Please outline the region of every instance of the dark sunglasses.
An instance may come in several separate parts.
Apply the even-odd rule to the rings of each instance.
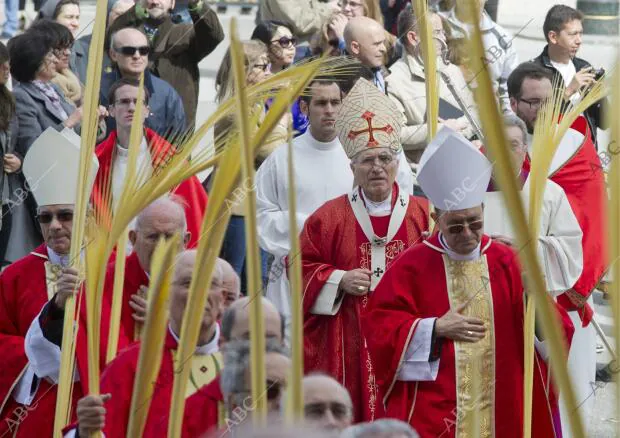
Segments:
[[[271,43],[277,43],[283,48],[289,48],[291,45],[294,46],[297,44],[297,38],[293,37],[292,38],[286,37],[282,37],[277,40],[272,40]]]
[[[469,223],[449,225],[447,228],[451,234],[459,234],[463,232],[466,226],[473,232],[481,230],[483,227],[483,220],[480,220]]]
[[[48,212],[44,212],[37,215],[38,222],[41,224],[48,224],[52,222],[54,217],[56,217],[58,221],[64,223],[69,222],[73,220],[74,213],[71,211],[62,211],[55,214]]]
[[[126,56],[134,56],[138,51],[141,56],[147,56],[150,52],[150,47],[148,46],[132,47],[134,46],[123,46],[119,48],[116,48],[115,46],[114,50],[118,53],[120,53]]]
[[[328,41],[328,43],[331,47],[338,48],[339,46],[339,40],[337,39],[332,39]]]
[[[345,404],[337,402],[320,402],[316,403],[306,404],[304,408],[305,413],[305,417],[311,419],[318,419],[326,415],[327,410],[330,410],[334,418],[338,420],[344,419],[345,417],[349,415],[350,409]]]

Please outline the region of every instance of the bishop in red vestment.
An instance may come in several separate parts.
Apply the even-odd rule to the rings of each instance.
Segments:
[[[195,250],[183,252],[178,258],[172,285],[170,305],[170,322],[163,352],[161,365],[150,404],[143,437],[160,437],[163,430],[167,430],[172,390],[175,373],[174,362],[183,315],[187,299],[187,294],[195,261]],[[86,408],[78,416],[78,424],[80,435],[101,429],[101,424],[106,424],[102,429],[107,437],[125,437],[127,433],[133,390],[140,350],[140,343],[135,343],[124,350],[108,365],[102,376],[100,394],[111,394],[110,399],[105,403],[106,415],[93,427],[91,414]],[[195,393],[198,389],[212,381],[219,373],[222,367],[222,361],[218,346],[220,328],[216,320],[220,314],[223,300],[222,284],[223,276],[220,266],[215,271],[201,328],[198,346],[194,355],[191,359],[191,373],[188,387],[187,398]],[[86,396],[77,405],[90,408],[104,406],[102,396]],[[69,430],[65,436],[73,436],[74,430]],[[202,414],[195,411],[196,416]]]
[[[346,387],[352,398],[356,421],[369,421],[382,417],[382,407],[376,388],[373,366],[361,328],[361,318],[366,310],[368,297],[395,258],[409,246],[420,240],[422,233],[428,229],[427,201],[403,193],[394,182],[398,166],[400,118],[391,101],[366,80],[359,80],[343,102],[336,125],[342,145],[350,159],[357,187],[349,194],[327,202],[308,218],[301,234],[301,245],[304,283],[303,301],[304,321],[304,360],[306,372],[321,371],[330,375]]]
[[[75,187],[79,165],[79,137],[72,133],[60,133],[49,127],[33,144],[25,160],[23,170],[27,178],[39,182],[31,187],[38,206],[38,216],[45,242],[31,253],[7,268],[0,275],[0,353],[3,359],[3,371],[0,375],[0,416],[3,420],[0,426],[0,436],[7,435],[20,437],[51,436],[53,428],[57,388],[53,378],[39,372],[39,364],[32,362],[27,355],[26,336],[32,323],[38,320],[44,325],[50,315],[42,311],[58,298],[59,285],[70,273],[65,270],[70,265],[69,255],[71,240],[72,222],[76,191]],[[73,390],[73,405],[82,394],[81,384],[75,384]],[[97,168],[97,161],[93,155],[91,171],[93,179]]]
[[[371,297],[362,325],[376,369],[377,381],[383,393],[387,415],[409,422],[422,437],[443,437],[466,436],[466,424],[475,410],[480,417],[480,437],[521,437],[523,433],[524,292],[516,254],[507,246],[493,241],[483,234],[483,201],[492,170],[491,165],[479,151],[459,134],[444,127],[421,156],[418,181],[437,209],[434,216],[440,231],[431,238],[408,249],[392,265]],[[533,437],[552,437],[556,429],[551,414],[553,407],[545,392],[546,367],[541,360],[535,360]],[[472,393],[472,381],[478,379],[480,392],[476,399]],[[569,337],[572,325],[566,325]]]

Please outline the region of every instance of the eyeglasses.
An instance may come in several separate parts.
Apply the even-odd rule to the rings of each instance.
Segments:
[[[269,70],[271,66],[271,64],[269,63],[265,63],[263,64],[256,64],[252,67],[255,69],[261,70],[261,71],[265,72]]]
[[[339,40],[337,39],[332,39],[328,41],[328,43],[331,47],[338,48],[339,46]]]
[[[138,101],[137,98],[122,98],[117,100],[116,100],[114,104],[116,106],[120,106],[129,107],[132,103],[136,106]],[[143,100],[143,105],[146,106],[147,104],[146,100]]]
[[[55,216],[60,223],[66,223],[72,221],[74,215],[73,211],[60,211],[55,214],[50,212],[42,212],[37,215],[38,222],[41,224],[48,224],[52,222]]]
[[[140,55],[141,56],[147,56],[150,52],[150,47],[148,46],[141,46],[137,47],[129,46],[123,46],[119,48],[115,47],[114,46],[114,51],[123,55],[128,56],[134,56],[138,51]]]
[[[387,167],[391,163],[394,161],[395,157],[388,153],[382,153],[377,156],[370,156],[360,160],[360,164],[366,167],[373,167],[377,161],[379,166],[383,168]]]
[[[342,403],[336,402],[327,402],[323,403],[319,402],[320,403],[313,403],[304,405],[305,417],[309,419],[318,419],[324,416],[329,409],[336,420],[340,420],[345,418],[350,415],[351,408],[346,405]]]
[[[448,231],[452,234],[458,234],[462,233],[465,229],[466,226],[469,230],[473,232],[481,230],[483,227],[483,220],[477,220],[479,221],[468,222],[460,224],[454,224],[447,227]]]
[[[293,37],[289,38],[290,37],[282,37],[276,40],[272,40],[271,43],[277,43],[283,48],[288,48],[297,44],[297,38]]]
[[[283,387],[282,383],[278,381],[266,380],[266,396],[268,401],[273,401],[278,399],[282,393]],[[246,399],[251,396],[251,391],[237,391],[234,395],[240,405],[242,400]]]
[[[546,99],[542,100],[536,99],[529,100],[523,99],[519,99],[519,101],[523,102],[529,105],[530,109],[537,109],[544,105],[546,101]]]

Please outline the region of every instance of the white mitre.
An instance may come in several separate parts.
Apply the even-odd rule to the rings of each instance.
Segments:
[[[446,211],[463,210],[483,204],[492,173],[492,165],[482,153],[470,142],[460,134],[447,127],[443,127],[425,149],[419,163],[417,178],[418,182],[425,194],[436,208]]]
[[[71,130],[64,129],[61,133],[49,126],[32,144],[24,160],[23,169],[30,190],[39,206],[48,205],[75,204],[77,198],[78,178],[80,158],[80,137]],[[89,198],[99,165],[96,155],[93,154],[88,181],[89,187]]]

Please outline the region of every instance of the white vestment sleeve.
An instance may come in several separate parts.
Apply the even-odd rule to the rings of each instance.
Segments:
[[[433,329],[436,318],[425,318],[420,321],[417,327],[408,347],[403,361],[397,375],[397,380],[406,381],[433,381],[437,378],[440,359],[430,362],[429,359],[431,353]]]
[[[59,377],[61,353],[61,349],[56,345],[45,338],[39,322],[40,313],[33,321],[30,326],[26,335],[25,342],[25,352],[29,362],[29,367],[33,369],[35,375],[40,378],[48,378],[54,383],[58,383]],[[79,381],[79,376],[76,368],[74,372],[74,381]]]
[[[36,376],[33,368],[29,363],[26,369],[19,381],[13,392],[13,398],[19,403],[26,406],[30,406],[38,389],[40,381]]]
[[[582,239],[583,234],[575,215],[563,190],[558,187],[561,191],[554,192],[553,207],[547,230],[541,230],[538,241],[538,255],[542,264],[548,291],[555,296],[564,292],[573,286],[582,273],[583,265]]]
[[[339,284],[346,271],[340,270],[334,270],[321,290],[319,295],[311,309],[311,313],[318,315],[328,315],[332,316],[337,314],[342,303],[344,292],[339,296]]]
[[[278,153],[273,153],[260,167],[257,172],[256,178],[257,217],[258,235],[259,243],[262,249],[272,254],[277,258],[287,256],[290,250],[289,215],[288,206],[281,206],[278,200],[278,192],[286,188],[278,186],[278,175],[282,173],[288,179],[288,172],[278,172],[277,166]],[[297,212],[297,226],[301,228],[309,215]]]

